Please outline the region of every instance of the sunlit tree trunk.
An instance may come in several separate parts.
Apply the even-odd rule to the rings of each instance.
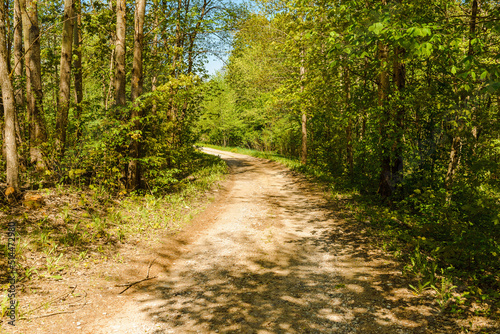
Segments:
[[[23,73],[23,61],[22,28],[22,20],[21,11],[20,7],[19,0],[15,0],[14,3],[14,67],[15,80],[18,81],[22,79]],[[21,85],[19,83],[18,86],[15,90],[16,105],[21,108],[24,104],[24,93]]]
[[[159,27],[159,2],[158,0],[154,0],[154,7],[153,7],[155,15],[154,19],[155,33],[153,44],[152,54],[154,62],[158,61],[157,60],[159,45],[160,38]],[[151,78],[152,86],[152,91],[156,91],[157,85],[158,73],[158,69],[154,66],[153,65],[152,72],[152,80]],[[155,103],[153,106],[153,112],[155,112],[157,107]]]
[[[73,34],[73,42],[74,46],[73,49],[74,59],[73,66],[74,80],[75,98],[76,108],[77,130],[76,135],[77,141],[81,134],[81,117],[82,113],[83,91],[83,82],[82,59],[82,35],[81,28],[82,24],[81,11],[81,0],[75,0],[75,16]]]
[[[73,33],[74,24],[75,20],[74,15],[74,4],[73,0],[65,0],[64,6],[63,23],[63,31],[61,45],[60,73],[59,88],[58,111],[56,121],[56,148],[59,158],[63,156],[66,143],[66,134],[68,119],[68,114],[71,95],[71,74],[73,43],[74,38]]]
[[[14,0],[14,73],[16,112],[15,118],[16,134],[19,144],[23,144],[23,130],[19,123],[19,114],[25,106],[25,98],[23,86],[21,82],[23,75],[23,68],[24,64],[23,59],[23,39],[22,22],[21,9],[19,0]]]
[[[30,158],[32,163],[36,163],[38,169],[44,169],[47,167],[42,152],[42,146],[47,140],[47,136],[43,114],[43,94],[41,76],[40,31],[38,21],[37,0],[20,0],[20,4],[22,16],[23,33],[25,52],[25,62],[27,83],[28,113],[28,117],[30,124]]]
[[[145,10],[146,0],[137,0],[135,12],[135,23],[133,65],[131,91],[131,96],[133,103],[142,94],[143,86],[143,62],[142,58],[143,46],[143,30],[145,15]],[[131,161],[129,163],[127,181],[127,188],[130,190],[137,189],[140,185],[140,166],[139,161],[141,150],[140,139],[140,135],[137,135],[132,141],[130,152]],[[142,109],[136,104],[132,110],[131,117],[134,123],[134,128],[138,133],[141,129],[141,125]]]
[[[305,165],[307,162],[307,114],[305,106],[302,102],[300,106],[301,112],[301,163]],[[301,94],[304,92],[304,83],[306,70],[304,64],[304,51],[301,51],[301,65],[299,71],[301,84],[300,85]]]
[[[8,70],[8,62],[9,62],[7,46],[6,14],[4,11],[4,7],[0,5],[0,76],[4,116],[4,136],[6,159],[7,164],[6,175],[7,186],[13,188],[14,192],[19,191],[19,168],[17,148],[15,133],[15,100],[14,91]]]
[[[116,7],[116,13],[117,17],[116,22],[116,36],[115,59],[116,66],[114,88],[115,86],[115,100],[117,106],[122,106],[126,105],[126,87],[125,58],[126,46],[125,48],[126,26],[126,20],[125,16],[126,10],[126,0],[117,0]]]

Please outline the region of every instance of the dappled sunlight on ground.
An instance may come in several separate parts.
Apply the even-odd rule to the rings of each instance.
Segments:
[[[192,242],[173,247],[183,249],[182,254],[172,254],[168,247],[157,248],[158,263],[155,267],[158,278],[129,293],[136,298],[122,313],[109,320],[102,329],[102,333],[139,333],[138,327],[152,333],[456,333],[460,330],[454,322],[444,322],[432,300],[411,294],[398,266],[385,254],[369,246],[368,237],[360,225],[350,221],[317,191],[312,190],[308,183],[292,175],[279,164],[231,153],[218,152],[232,167],[233,184],[224,197],[197,219],[214,225]],[[141,318],[134,323],[134,328],[124,327],[134,315],[136,319],[139,313]]]

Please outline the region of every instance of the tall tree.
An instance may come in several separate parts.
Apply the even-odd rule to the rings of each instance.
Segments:
[[[59,88],[58,111],[56,121],[56,149],[59,156],[63,156],[66,143],[66,135],[68,119],[68,114],[71,97],[71,72],[73,48],[73,42],[74,38],[73,33],[73,29],[75,20],[74,13],[74,0],[65,0],[64,5],[64,13],[62,19],[63,25],[63,29],[61,45],[60,73]]]
[[[391,159],[390,152],[386,146],[387,144],[387,136],[389,123],[391,120],[390,111],[387,105],[387,102],[390,86],[388,64],[389,60],[388,58],[389,48],[385,41],[380,41],[378,44],[378,59],[380,63],[380,67],[378,79],[378,103],[382,113],[379,126],[380,140],[383,151],[381,155],[381,169],[378,193],[384,197],[390,196],[392,192]]]
[[[76,108],[77,130],[76,136],[78,140],[81,134],[81,117],[82,113],[83,91],[83,79],[82,56],[82,23],[81,4],[81,0],[75,0],[75,19],[73,32],[74,38],[73,42],[74,46],[73,47],[74,61],[73,66],[74,80],[75,98]]]
[[[116,63],[114,84],[115,92],[115,99],[117,107],[126,105],[126,70],[125,66],[126,44],[125,38],[126,38],[126,0],[117,0],[116,7],[116,20],[115,63]]]
[[[6,18],[5,8],[2,3],[0,6],[0,76],[4,114],[4,120],[5,124],[4,129],[4,139],[6,151],[7,168],[6,173],[7,181],[7,185],[13,188],[16,193],[19,189],[19,168],[17,148],[15,132],[15,99],[13,86],[9,74],[8,69],[9,57],[8,59],[7,41]]]
[[[42,152],[42,146],[47,140],[47,136],[43,114],[43,95],[41,69],[40,30],[38,20],[38,9],[36,0],[19,0],[21,9],[25,52],[25,64],[27,81],[26,86],[28,101],[28,116],[30,128],[30,154],[31,162],[36,164],[38,169],[44,169],[47,167],[45,159]]]
[[[308,151],[307,142],[307,112],[305,107],[305,103],[300,103],[301,115],[301,163],[306,165],[307,161],[307,155]],[[305,51],[301,49],[300,54],[301,61],[299,70],[300,78],[300,89],[301,93],[304,93],[305,77],[306,71],[304,63]]]
[[[14,64],[15,68],[14,69],[15,79],[17,86],[15,90],[16,104],[20,107],[24,105],[24,93],[22,85],[18,82],[22,80],[23,72],[23,49],[22,40],[23,38],[21,9],[20,5],[19,0],[14,0]]]
[[[25,96],[22,82],[23,80],[23,68],[24,64],[23,59],[23,39],[21,7],[20,6],[19,0],[14,0],[14,74],[14,84],[16,104],[16,117],[15,121],[17,138],[19,143],[23,144],[23,131],[20,125],[19,118],[19,114],[25,106]]]
[[[144,36],[143,31],[145,15],[146,0],[137,0],[136,4],[134,30],[135,30],[134,37],[133,68],[132,74],[131,93],[132,103],[142,94],[143,86],[143,59],[142,55],[143,51],[143,42]],[[131,115],[134,125],[134,130],[137,131],[137,136],[133,139],[130,152],[131,160],[128,167],[127,188],[131,190],[138,188],[140,185],[140,165],[139,160],[141,152],[140,137],[142,110],[137,104],[133,108]]]

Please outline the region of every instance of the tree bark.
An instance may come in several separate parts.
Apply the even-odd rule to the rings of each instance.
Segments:
[[[301,112],[301,163],[305,165],[307,162],[307,152],[308,154],[307,147],[307,113],[303,104],[300,105]],[[304,64],[304,51],[301,51],[301,65],[299,70],[301,83],[300,86],[301,93],[305,92],[304,91],[304,83],[306,70]]]
[[[60,73],[59,88],[58,111],[56,121],[56,148],[59,158],[63,158],[66,142],[66,134],[68,119],[68,114],[71,95],[71,70],[72,64],[73,42],[74,38],[73,34],[74,22],[74,0],[65,0],[64,4],[63,25],[63,31],[61,45]]]
[[[15,0],[14,3],[14,64],[15,68],[14,69],[15,80],[16,85],[15,92],[16,105],[20,108],[24,105],[24,92],[22,86],[19,81],[22,79],[23,73],[23,51],[22,38],[23,40],[22,21],[21,10],[19,0]]]
[[[19,192],[19,168],[15,129],[15,101],[14,90],[10,78],[8,68],[9,60],[7,47],[6,14],[3,6],[0,6],[0,76],[4,114],[4,136],[6,159],[7,164],[6,175],[7,186],[13,188],[14,192]]]
[[[350,114],[351,111],[350,108],[351,93],[350,90],[351,86],[349,69],[345,67],[344,74],[345,100],[345,111],[347,119],[346,136],[347,143],[346,144],[346,150],[349,167],[349,173],[351,177],[354,175],[354,160],[353,156],[352,133],[352,118]]]
[[[19,123],[19,114],[25,106],[25,96],[22,82],[24,61],[23,63],[23,37],[21,9],[19,0],[14,0],[14,82],[13,84],[15,92],[16,109],[15,120],[16,134],[18,142],[21,146],[24,141],[23,136],[24,132]]]
[[[392,153],[393,151],[393,157],[391,175],[393,184],[399,184],[403,179],[403,138],[404,116],[405,110],[403,104],[399,104],[401,105],[396,107],[395,114],[394,125],[398,128],[393,131],[395,135]],[[406,71],[405,64],[403,63],[401,58],[404,56],[405,52],[404,48],[396,47],[393,63],[394,65],[394,73],[396,89],[400,94],[400,97],[403,98],[402,94],[403,94],[406,84]]]
[[[143,86],[143,62],[142,58],[143,46],[143,30],[145,15],[145,10],[146,0],[136,0],[135,20],[134,47],[133,69],[132,73],[131,96],[133,103],[142,94]],[[127,187],[130,191],[140,187],[140,181],[141,177],[139,160],[141,152],[140,137],[136,137],[132,139],[130,151],[131,160],[128,167]],[[142,110],[139,105],[135,105],[132,110],[131,117],[134,123],[134,128],[137,132],[141,130],[141,124]]]
[[[22,16],[23,32],[25,51],[25,62],[27,82],[28,112],[30,127],[30,156],[31,162],[37,164],[37,169],[42,170],[47,168],[45,160],[42,151],[42,146],[47,140],[47,136],[43,114],[43,95],[41,75],[40,32],[38,21],[37,0],[20,0]]]
[[[125,16],[126,12],[126,0],[117,0],[116,9],[117,20],[116,23],[116,37],[115,60],[116,64],[115,81],[114,85],[115,89],[115,101],[117,106],[126,106],[126,87],[125,58],[126,48],[125,44],[126,30],[126,20]]]
[[[391,175],[391,160],[389,148],[387,146],[387,122],[390,121],[390,114],[388,109],[386,106],[386,102],[388,97],[389,87],[388,58],[388,47],[384,42],[379,42],[378,47],[378,57],[381,64],[381,67],[379,75],[378,98],[379,107],[382,109],[382,113],[380,121],[380,139],[383,152],[381,155],[381,170],[378,193],[384,198],[389,196],[392,194]]]
[[[77,126],[76,139],[79,140],[81,133],[81,117],[82,113],[83,91],[83,80],[82,57],[82,35],[81,28],[82,24],[81,11],[81,0],[75,0],[75,19],[73,32],[74,44],[73,50],[74,58],[73,68],[74,78],[75,97]]]

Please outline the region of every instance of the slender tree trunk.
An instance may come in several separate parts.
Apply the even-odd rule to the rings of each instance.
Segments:
[[[345,98],[345,111],[348,121],[346,129],[346,137],[347,141],[346,146],[346,150],[349,167],[349,173],[351,177],[354,175],[354,164],[352,138],[352,118],[350,114],[351,110],[350,109],[350,101],[351,97],[350,88],[351,86],[349,69],[347,67],[344,71]]]
[[[14,192],[19,192],[19,168],[15,128],[15,99],[13,86],[9,76],[8,65],[9,62],[7,46],[6,14],[3,6],[0,6],[0,76],[2,95],[4,114],[4,138],[7,164],[6,175],[7,186],[13,188]]]
[[[0,4],[5,7],[3,7],[5,15],[4,18],[5,23],[6,39],[7,61],[8,59],[7,66],[8,72],[11,73],[12,71],[11,59],[12,47],[12,39],[9,37],[12,35],[10,17],[8,14],[10,10],[9,6],[11,1],[7,0],[2,0],[4,1]]]
[[[135,15],[134,53],[131,92],[131,96],[133,103],[142,94],[143,86],[143,62],[142,58],[143,46],[143,30],[145,15],[145,10],[146,0],[137,0],[136,4]],[[130,190],[140,187],[140,181],[141,177],[139,160],[141,151],[140,139],[139,137],[133,138],[130,150],[130,154],[131,160],[128,167],[127,188]],[[141,130],[141,124],[142,110],[139,105],[135,105],[132,111],[131,117],[134,123],[134,130],[139,131]]]
[[[73,48],[73,39],[74,41],[73,31],[75,19],[74,18],[74,4],[73,0],[65,0],[64,6],[63,23],[63,30],[61,46],[60,73],[59,88],[58,111],[56,121],[56,149],[60,159],[64,155],[64,151],[66,143],[66,134],[68,119],[68,114],[71,97],[71,71]]]
[[[387,197],[391,195],[392,191],[391,178],[391,160],[389,148],[387,146],[387,124],[390,120],[390,113],[386,105],[389,89],[388,57],[388,47],[384,42],[379,42],[378,47],[378,57],[381,64],[381,67],[379,75],[378,100],[379,106],[382,110],[382,113],[380,121],[380,139],[383,152],[381,155],[381,170],[378,193],[383,197]]]
[[[160,1],[156,0],[154,2],[154,10],[155,16],[154,20],[155,32],[155,36],[154,38],[152,54],[154,62],[158,61],[157,60],[159,46],[160,36],[159,31],[158,33],[159,27],[159,2]],[[157,86],[157,82],[158,70],[155,65],[154,67],[153,65],[152,72],[152,91],[156,91]],[[153,112],[155,112],[157,107],[155,103],[153,106]]]
[[[19,115],[25,106],[25,97],[22,82],[24,61],[23,63],[23,38],[21,9],[19,0],[14,0],[14,75],[14,83],[16,107],[15,122],[17,140],[20,145],[24,142],[23,137],[24,132],[19,123]]]
[[[115,100],[117,106],[126,106],[126,87],[125,58],[126,46],[125,48],[126,26],[126,20],[125,16],[126,10],[126,0],[117,0],[116,9],[117,20],[116,25],[116,43],[115,54],[116,60],[115,83],[114,85],[115,89]]]
[[[109,71],[109,83],[106,91],[105,83],[103,84],[104,86],[104,94],[106,94],[105,103],[105,110],[108,110],[109,102],[111,98],[112,90],[112,88],[115,82],[114,70],[115,56],[115,49],[111,50],[110,62]],[[114,41],[113,44],[115,44],[116,45]]]
[[[27,83],[28,111],[30,126],[30,152],[31,162],[36,164],[38,169],[45,169],[47,168],[42,151],[42,146],[47,140],[47,136],[43,114],[43,95],[41,75],[40,32],[38,21],[37,0],[20,0],[22,15],[23,33],[26,57],[25,60]]]
[[[405,110],[402,103],[400,106],[396,107],[395,116],[395,120],[394,118],[396,128],[393,132],[395,135],[392,153],[393,151],[392,172],[392,183],[397,184],[403,180],[403,138],[404,116]],[[399,93],[401,98],[405,98],[402,95],[406,85],[406,70],[401,58],[405,55],[405,51],[403,48],[397,47],[395,48],[394,63],[394,69],[393,69],[395,80],[396,88]]]
[[[308,154],[307,147],[307,113],[303,104],[301,104],[300,109],[302,110],[301,117],[301,135],[302,133],[301,140],[301,163],[305,165],[307,162],[307,152]],[[302,94],[304,91],[304,83],[306,70],[304,64],[304,51],[301,51],[301,65],[299,71],[301,84],[300,89]]]
[[[82,57],[82,35],[81,28],[82,24],[81,11],[81,0],[75,0],[75,16],[76,14],[74,25],[73,34],[74,42],[73,40],[74,48],[73,46],[74,61],[73,65],[74,81],[75,94],[76,112],[77,126],[76,139],[79,140],[81,133],[81,117],[82,113],[83,91],[83,80]]]
[[[22,79],[23,73],[23,52],[22,37],[23,39],[21,10],[19,0],[15,0],[14,3],[14,67],[15,65],[14,72],[16,85],[15,92],[16,105],[20,108],[24,105],[24,94],[22,86],[19,81]]]

